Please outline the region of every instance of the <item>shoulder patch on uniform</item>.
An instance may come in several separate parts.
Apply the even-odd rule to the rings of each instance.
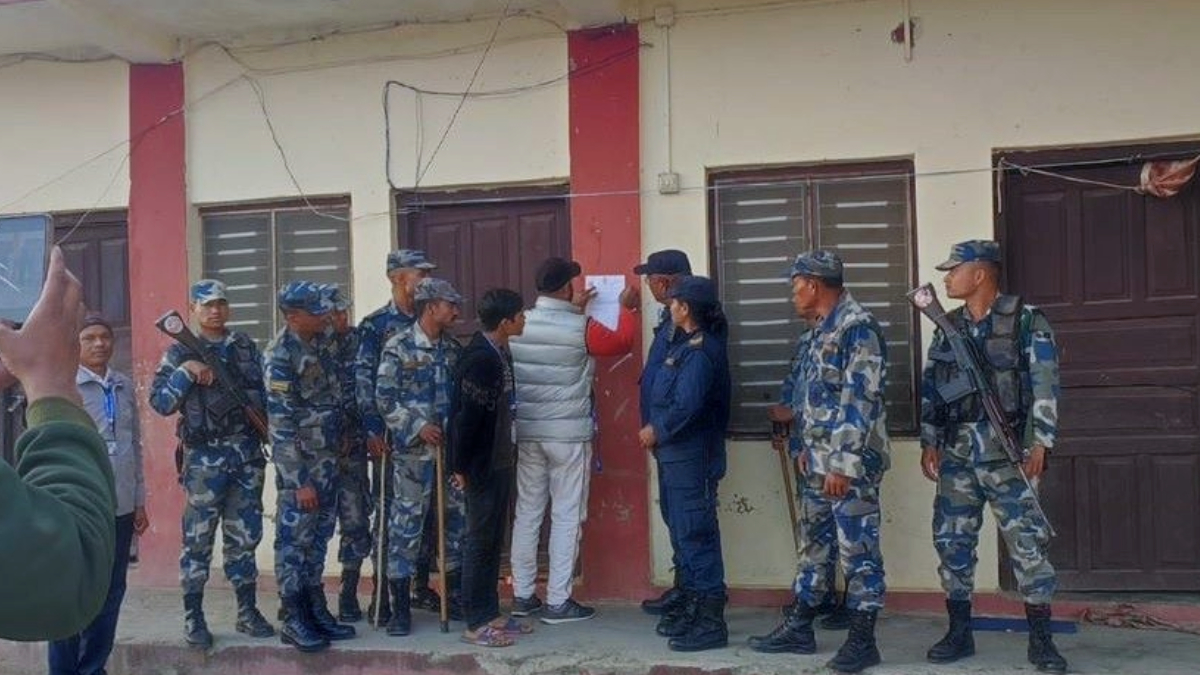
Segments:
[[[290,391],[290,382],[278,380],[270,380],[268,384],[268,389],[274,392],[281,393],[286,393]]]

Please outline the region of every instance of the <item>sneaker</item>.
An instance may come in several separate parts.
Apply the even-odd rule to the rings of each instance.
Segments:
[[[590,607],[583,606],[571,599],[569,599],[560,605],[546,607],[540,618],[542,622],[550,625],[591,619],[595,614],[595,610]]]
[[[511,615],[515,617],[527,617],[542,611],[545,604],[534,594],[529,597],[525,598],[514,596],[512,603]]]

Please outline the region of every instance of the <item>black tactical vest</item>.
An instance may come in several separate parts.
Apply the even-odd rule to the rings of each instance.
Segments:
[[[181,424],[176,429],[181,438],[188,447],[213,443],[238,433],[253,435],[241,406],[235,398],[216,384],[208,387],[194,386],[185,398],[180,411]],[[225,360],[220,345],[206,345],[208,356],[222,360],[234,380],[239,384],[255,407],[262,407],[255,379],[259,371],[253,343],[248,336],[238,333],[233,336],[231,348],[232,359]],[[186,354],[179,360],[200,359],[193,352],[186,350]]]
[[[1020,296],[998,295],[991,308],[992,331],[989,337],[975,343],[986,362],[983,366],[988,369],[992,384],[1010,424],[1019,429],[1023,427],[1028,404],[1031,399],[1028,364],[1021,354],[1020,336],[1023,328],[1020,324],[1023,306]],[[947,425],[951,428],[961,422],[979,422],[987,417],[978,395],[973,392],[967,374],[959,367],[949,341],[943,341],[940,347],[930,353],[937,390],[947,408]],[[967,339],[971,339],[964,306],[949,312],[949,318]]]

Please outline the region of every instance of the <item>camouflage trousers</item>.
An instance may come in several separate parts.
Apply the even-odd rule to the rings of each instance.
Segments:
[[[337,517],[340,525],[339,534],[340,539],[338,559],[345,569],[361,569],[362,561],[370,556],[372,548],[370,520],[374,505],[369,482],[366,456],[352,454],[338,458],[337,491]]]
[[[853,610],[876,611],[883,607],[886,588],[883,562],[880,545],[880,520],[879,487],[877,483],[861,481],[852,482],[848,493],[840,499],[826,496],[823,492],[824,475],[813,474],[806,477],[801,494],[800,519],[802,535],[797,576],[794,590],[799,601],[809,606],[817,606],[823,601],[834,580],[830,579],[833,569],[829,562],[836,555],[847,583],[847,606]]]
[[[180,481],[186,491],[186,501],[182,517],[182,548],[180,558],[180,581],[184,594],[202,592],[208,579],[216,533],[219,525],[222,533],[224,570],[226,576],[235,587],[255,582],[258,574],[255,552],[263,533],[262,495],[265,477],[265,460],[245,462],[238,447],[202,446],[189,449]]]
[[[828,584],[822,594],[821,589],[816,589],[815,594],[820,599],[818,604],[837,604],[837,583],[838,551],[837,547],[829,546],[828,551],[828,557],[821,572],[821,577]],[[803,519],[798,517],[795,523],[794,538],[797,543],[797,554],[798,556],[805,540],[805,531]],[[805,484],[807,479],[804,473],[800,472],[798,466],[794,466],[795,470],[795,492],[798,500],[802,499]]]
[[[1045,604],[1051,601],[1057,586],[1056,574],[1046,554],[1050,539],[1047,525],[1033,506],[1036,496],[1025,483],[1016,466],[1006,461],[977,464],[943,455],[933,511],[933,541],[940,559],[939,572],[943,588],[951,600],[970,600],[973,591],[978,537],[983,521],[983,506],[989,503],[1007,547],[1019,590],[1027,604]]]
[[[431,512],[436,516],[435,463],[433,458],[393,452],[390,457],[395,495],[389,513],[387,575],[391,579],[411,578],[416,570],[417,561],[424,546],[427,533],[430,539],[437,536],[436,526],[427,529],[426,522]],[[465,505],[463,493],[449,485],[450,474],[446,472],[444,489],[445,494],[446,560],[442,563],[447,574],[461,568],[465,527]]]
[[[336,524],[337,462],[333,455],[320,456],[309,466],[308,483],[317,492],[318,506],[314,511],[302,511],[297,501],[295,489],[286,489],[278,483],[275,549],[275,570],[280,596],[296,595],[303,589],[321,584],[327,548]]]

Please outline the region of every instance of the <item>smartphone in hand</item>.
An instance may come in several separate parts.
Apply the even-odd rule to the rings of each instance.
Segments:
[[[38,299],[45,280],[53,234],[53,222],[50,215],[0,216],[0,320],[20,325],[25,321]]]

